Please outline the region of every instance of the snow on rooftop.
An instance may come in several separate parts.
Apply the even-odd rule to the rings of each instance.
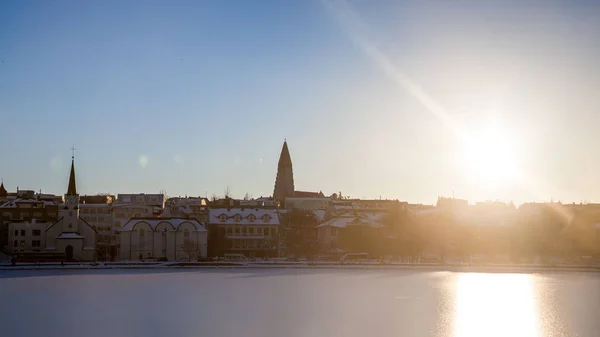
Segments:
[[[332,199],[329,197],[286,197],[286,202],[289,201],[329,201]]]
[[[215,224],[249,225],[280,225],[279,216],[280,211],[275,209],[249,208],[232,208],[230,209],[223,208],[219,209],[210,209],[209,214],[209,222]],[[236,220],[236,219],[236,215],[239,215]]]
[[[84,237],[76,233],[62,233],[56,238],[61,239],[80,239],[84,238]]]
[[[109,203],[98,204],[94,204],[80,203],[79,207],[82,208],[103,208],[110,207],[113,205]]]
[[[26,198],[16,198],[5,202],[6,203],[0,205],[0,208],[17,208],[18,204],[31,203],[42,204],[45,206],[51,206],[56,205],[54,202],[46,200],[24,199]]]
[[[344,228],[351,225],[359,225],[375,227],[381,227],[382,225],[380,221],[374,219],[357,216],[341,216],[332,219],[321,224],[316,227],[318,228],[329,227]]]
[[[324,210],[312,210],[313,214],[315,215],[319,222],[322,222],[326,214],[326,211]]]

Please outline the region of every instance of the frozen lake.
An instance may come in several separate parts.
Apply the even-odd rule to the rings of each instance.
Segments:
[[[167,336],[247,337],[314,336],[322,337],[419,336],[503,337],[512,336],[600,336],[600,273],[492,274],[389,270],[218,269],[206,270],[158,271],[100,270],[94,271],[0,271],[0,330],[3,336],[85,337],[102,336],[162,337]]]

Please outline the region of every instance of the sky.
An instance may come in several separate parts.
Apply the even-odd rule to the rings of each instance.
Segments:
[[[0,2],[0,174],[8,190],[31,189],[60,194],[66,192],[72,145],[75,149],[78,189],[81,194],[166,192],[170,196],[222,195],[228,185],[234,197],[272,195],[281,143],[287,139],[293,163],[296,189],[333,193],[362,198],[391,198],[417,203],[435,203],[438,196],[453,196],[472,200],[600,202],[600,132],[600,5],[593,1],[351,1],[329,0],[283,1],[4,1]],[[484,140],[491,130],[499,130],[491,146]],[[471,147],[481,149],[473,155],[465,156]],[[513,173],[503,174],[507,161]]]

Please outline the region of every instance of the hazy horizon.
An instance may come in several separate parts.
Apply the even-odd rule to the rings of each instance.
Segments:
[[[287,139],[293,164],[296,189],[348,195],[359,198],[385,198],[432,205],[440,195],[472,201],[497,200],[520,202],[559,200],[563,202],[600,201],[600,155],[595,146],[600,140],[595,127],[600,121],[600,4],[591,1],[522,3],[514,1],[459,2],[377,1],[372,2],[315,0],[298,2],[254,2],[180,1],[32,2],[2,1],[0,7],[0,125],[4,141],[0,143],[0,176],[9,192],[20,188],[59,194],[66,192],[71,154],[69,148],[74,145],[78,188],[80,194],[113,193],[157,193],[162,190],[172,196],[221,194],[228,185],[234,196],[272,196],[281,145]]]

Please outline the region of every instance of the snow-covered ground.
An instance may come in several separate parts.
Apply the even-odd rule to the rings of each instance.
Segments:
[[[14,266],[7,263],[0,265],[0,270],[14,271],[19,270],[68,270],[91,269],[185,269],[246,268],[274,268],[329,269],[397,269],[443,271],[468,272],[560,272],[593,272],[600,273],[600,265],[550,265],[529,263],[517,264],[497,264],[471,265],[464,263],[445,264],[427,263],[391,263],[381,264],[377,261],[346,262],[342,265],[339,261],[299,262],[293,262],[273,259],[271,260],[248,262],[223,261],[219,262],[142,262],[138,260],[133,261],[87,263],[68,263],[62,264],[54,262],[50,263],[19,263]]]
[[[600,310],[600,274],[590,273],[526,274],[509,274],[461,273],[391,269],[358,270],[354,269],[237,269],[73,270],[0,270],[0,313],[2,336],[42,336],[46,337],[117,336],[139,337],[170,336],[252,337],[289,336],[399,336],[403,337],[422,336],[564,336],[597,337],[600,325],[597,315]]]

